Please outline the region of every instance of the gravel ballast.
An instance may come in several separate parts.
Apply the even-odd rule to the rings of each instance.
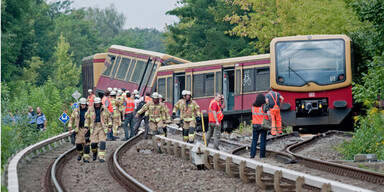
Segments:
[[[124,154],[121,161],[124,168],[128,173],[142,183],[155,191],[183,191],[187,192],[194,191],[226,191],[230,192],[237,191],[260,191],[257,186],[253,183],[246,184],[242,183],[240,179],[236,178],[231,178],[223,172],[211,170],[197,170],[196,166],[189,161],[185,161],[172,155],[161,154],[153,152],[152,142],[149,140],[140,141],[135,147],[133,147]]]

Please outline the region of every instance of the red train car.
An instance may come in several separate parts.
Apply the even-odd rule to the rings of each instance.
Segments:
[[[300,127],[319,125],[338,125],[350,122],[349,118],[353,106],[352,95],[351,48],[351,42],[350,38],[344,35],[310,35],[306,36],[300,36],[276,38],[272,40],[270,45],[271,55],[271,70],[270,83],[272,88],[280,93],[285,98],[285,102],[281,107],[282,118],[285,124]]]
[[[108,56],[105,62],[105,67],[97,82],[96,88],[96,92],[103,93],[108,87],[125,88],[131,91],[135,89],[139,90],[142,96],[147,91],[151,91],[154,83],[155,75],[159,67],[169,65],[184,63],[189,61],[161,53],[133,48],[117,45],[112,45],[107,52]]]
[[[237,127],[240,122],[250,119],[251,107],[257,93],[264,93],[270,87],[269,82],[269,77],[270,57],[268,53],[263,55],[249,56],[225,59],[214,60],[168,66],[160,67],[157,74],[157,85],[156,90],[166,98],[166,102],[169,108],[172,108],[173,106],[181,96],[181,91],[185,89],[192,91],[192,95],[194,99],[200,106],[203,112],[207,112],[209,103],[214,97],[215,93],[222,93],[225,97],[225,108],[224,110],[225,118],[223,123],[225,128],[232,128]]]

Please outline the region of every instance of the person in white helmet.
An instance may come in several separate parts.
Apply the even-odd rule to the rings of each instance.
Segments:
[[[90,142],[89,137],[89,131],[88,127],[85,126],[85,119],[86,119],[85,115],[88,109],[87,100],[86,98],[80,98],[79,103],[80,103],[80,107],[76,108],[72,111],[68,125],[68,130],[72,132],[72,127],[74,127],[75,139],[76,150],[78,154],[78,156],[77,160],[80,161],[83,157],[83,162],[88,163],[89,163],[89,157],[90,159],[89,152],[90,154],[89,146]]]
[[[150,128],[153,135],[164,135],[163,126],[164,128],[164,120],[166,120],[166,115],[167,111],[164,105],[159,102],[159,94],[156,92],[152,94],[152,101],[150,101],[146,104],[137,112],[136,116],[138,119],[139,115],[146,113],[147,112],[148,112],[149,124],[149,128]]]
[[[93,89],[88,89],[88,96],[87,101],[89,105],[93,105],[94,100],[95,96],[95,95],[92,90]]]
[[[85,117],[86,115],[85,127],[89,127],[91,136],[90,135],[91,149],[93,153],[93,161],[95,161],[98,157],[100,162],[105,162],[106,146],[106,134],[108,131],[108,127],[112,127],[112,121],[111,116],[107,109],[102,107],[101,100],[99,97],[96,97],[94,102],[94,106],[90,107],[86,113]]]
[[[196,119],[200,120],[200,107],[191,97],[191,93],[190,91],[186,91],[185,96],[185,101],[183,102],[179,105],[180,109],[180,117],[182,122],[183,120],[183,140],[186,142],[194,143],[194,140],[196,125]]]
[[[166,106],[165,101],[162,95],[160,93],[159,95],[159,99],[161,104],[164,105],[164,106],[166,109],[167,110],[166,115],[166,121],[165,119],[164,124],[169,124],[171,123],[171,119],[170,115],[169,108]],[[165,125],[163,129],[164,130],[165,136],[166,138],[167,136],[167,128]]]

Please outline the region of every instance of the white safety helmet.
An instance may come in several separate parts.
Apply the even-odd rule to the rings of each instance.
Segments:
[[[107,90],[108,92],[112,92],[113,89],[110,87],[108,87]]]
[[[159,96],[158,94],[159,98],[163,98],[163,97],[160,93]]]
[[[117,91],[118,90],[115,86],[115,88],[113,88],[113,91]]]
[[[117,95],[116,94],[116,91],[111,91],[110,95],[113,96]]]
[[[118,95],[122,95],[123,92],[120,88],[117,92]]]
[[[128,90],[124,92],[126,93],[124,94],[127,94],[131,92]]]
[[[187,91],[188,90],[183,90],[182,92],[182,96],[185,96]]]
[[[133,94],[138,95],[139,94],[138,90],[135,89],[133,92]]]
[[[79,101],[80,104],[85,104],[83,105],[87,104],[87,99],[85,98],[80,98]]]
[[[101,103],[101,98],[100,97],[96,97],[94,100],[95,105],[96,104]]]
[[[156,92],[155,91],[152,95],[153,100],[154,99],[158,99],[159,98],[159,94]]]
[[[92,89],[88,89],[88,93],[91,93],[92,91]]]
[[[186,90],[185,95],[191,95],[191,91],[187,91]]]

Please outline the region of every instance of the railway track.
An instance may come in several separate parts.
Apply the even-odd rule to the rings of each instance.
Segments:
[[[328,132],[318,135],[312,137],[312,138],[299,142],[289,144],[285,146],[283,150],[279,151],[267,149],[267,156],[275,158],[279,161],[283,163],[298,163],[310,168],[327,172],[332,173],[336,175],[343,176],[360,180],[365,182],[369,182],[375,184],[384,184],[384,174],[350,166],[307,157],[297,153],[302,149],[313,144],[320,139],[334,135],[347,136],[353,136],[349,133],[337,131],[328,131]],[[232,154],[239,155],[249,152],[250,145],[240,147],[232,152]],[[281,135],[267,139],[267,143],[293,136],[294,132],[290,134]]]
[[[109,158],[107,162],[109,172],[114,179],[127,191],[144,192],[151,192],[152,190],[146,186],[137,181],[136,179],[131,176],[122,168],[120,160],[120,156],[131,147],[133,146],[142,139],[145,135],[141,132],[136,136],[127,141],[115,150]],[[62,175],[63,169],[66,163],[76,155],[75,148],[72,148],[59,156],[52,164],[52,166],[50,166],[49,173],[46,174],[46,180],[45,184],[46,188],[46,191],[53,191],[64,192],[68,191],[63,184],[62,179]]]
[[[286,152],[293,156],[297,162],[305,165],[305,166],[316,169],[333,173],[341,176],[345,176],[361,180],[372,183],[380,184],[384,184],[384,174],[363,169],[346,165],[339,164],[331,162],[325,161],[320,160],[304,156],[297,153],[297,152],[323,138],[332,136],[333,135],[352,136],[352,135],[344,132],[336,131],[330,131],[325,133],[315,136],[310,139],[291,145],[287,147]]]

